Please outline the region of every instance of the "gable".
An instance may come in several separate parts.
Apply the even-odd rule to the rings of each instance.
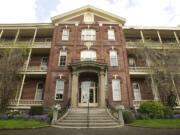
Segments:
[[[118,23],[124,25],[125,21],[125,19],[110,13],[94,7],[90,6],[86,6],[81,8],[62,14],[51,18],[52,22],[55,24],[66,22],[75,22],[91,24],[92,23],[103,22],[107,22]]]

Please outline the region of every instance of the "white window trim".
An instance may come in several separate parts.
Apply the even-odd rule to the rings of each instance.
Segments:
[[[96,31],[95,29],[82,29],[81,34],[81,41],[96,41]],[[86,38],[86,40],[82,38],[83,34],[82,36],[83,32],[83,31],[87,31],[85,32],[86,34],[88,30],[93,31],[95,32],[95,35],[91,35],[89,36],[92,37],[94,36],[94,39],[87,40]],[[86,37],[87,37],[87,33],[86,35],[83,36]]]
[[[64,29],[63,28],[62,35],[62,41],[68,41],[69,39],[69,29]],[[68,35],[65,35],[64,32],[66,30],[68,31]],[[67,39],[64,39],[64,36],[67,36]]]
[[[139,88],[139,95],[141,101],[142,99],[141,94],[141,90],[140,86],[138,82],[133,82],[132,85],[133,88],[133,83],[137,83]],[[134,87],[133,89],[133,93],[134,99],[135,101],[139,101],[140,100],[135,100],[134,91]]]
[[[113,29],[108,29],[108,41],[115,41],[115,30]],[[114,35],[113,34],[113,39],[111,38],[110,37],[109,31],[113,31]]]
[[[64,87],[63,90],[63,95],[62,99],[56,99],[57,87],[57,81],[61,80],[62,81],[63,81],[65,87],[65,81],[61,79],[57,79],[56,82],[55,97],[53,98],[57,101],[64,101]]]
[[[67,62],[67,51],[65,50],[60,50],[59,55],[59,57],[58,66],[62,67],[66,66]],[[66,52],[66,58],[65,65],[63,66],[60,65],[61,55],[62,51]]]
[[[110,66],[115,67],[117,67],[118,66],[118,62],[117,51],[113,50],[112,49],[109,53],[110,59]],[[116,52],[116,65],[112,65],[111,62],[111,52]]]
[[[36,100],[37,92],[38,87],[39,83],[43,83],[44,85],[44,82],[42,81],[38,81],[40,82],[37,82],[36,86],[36,90],[34,98],[35,101],[42,101],[43,99],[43,91],[42,94],[42,100]],[[44,92],[44,87],[43,90]]]
[[[121,84],[119,79],[113,79],[112,82],[111,86],[112,84],[112,96],[113,102],[117,102],[122,100],[121,93]],[[119,97],[120,99],[119,100],[115,100],[113,94],[114,96],[113,84],[113,80],[118,80],[119,84],[119,95],[120,93]]]
[[[84,50],[80,52],[80,57],[81,61],[96,61],[97,57],[96,54],[97,56],[96,51],[92,50]],[[92,52],[93,52],[95,57],[93,58],[84,58],[82,57],[82,53],[89,52],[87,51]]]

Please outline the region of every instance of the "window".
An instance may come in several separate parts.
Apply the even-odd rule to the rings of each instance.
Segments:
[[[64,81],[62,80],[57,80],[56,83],[56,95],[55,99],[60,100],[64,99],[63,98],[64,88]]]
[[[136,63],[135,65],[135,59],[133,58],[129,58],[129,66],[131,67],[135,67]]]
[[[113,96],[113,101],[120,101],[121,99],[120,86],[120,81],[118,80],[112,80],[112,84]]]
[[[81,51],[81,61],[96,61],[96,52],[91,50],[84,50],[86,51]]]
[[[83,29],[81,35],[81,40],[88,41],[92,41],[96,40],[96,31],[93,29]]]
[[[110,51],[110,65],[113,66],[118,66],[117,56],[117,52],[115,51]]]
[[[63,29],[62,38],[62,40],[66,41],[69,40],[69,29]]]
[[[115,36],[114,29],[109,29],[108,32],[108,40],[115,40]]]
[[[140,84],[133,82],[135,83],[132,83],[134,95],[134,100],[141,100],[140,90],[139,85]]]
[[[60,58],[59,65],[61,66],[65,66],[66,64],[66,60],[67,52],[65,51],[60,51]]]
[[[43,90],[44,83],[40,82],[42,83],[38,83],[37,86],[35,98],[35,100],[42,100]]]
[[[47,70],[48,64],[48,58],[47,57],[43,57],[41,63],[41,70]]]

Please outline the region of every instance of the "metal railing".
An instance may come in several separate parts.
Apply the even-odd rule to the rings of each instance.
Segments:
[[[42,47],[40,48],[47,47],[51,46],[51,42],[50,41],[48,42],[34,42],[34,46],[37,47]]]

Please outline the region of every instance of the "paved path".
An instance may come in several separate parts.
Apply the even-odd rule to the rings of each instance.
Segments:
[[[18,130],[0,130],[0,135],[180,135],[180,129],[155,129],[145,128],[127,127],[127,126],[125,127],[109,129],[62,129],[50,127],[38,129]]]

